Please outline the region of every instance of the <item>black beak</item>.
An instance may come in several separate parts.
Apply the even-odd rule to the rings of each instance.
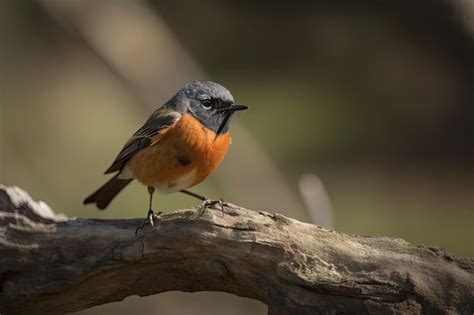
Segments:
[[[232,104],[231,106],[225,109],[227,112],[232,113],[238,111],[240,111],[248,109],[248,106],[239,104]]]
[[[248,109],[249,108],[245,105],[237,104],[232,104],[231,106],[218,110],[221,112],[225,112],[226,114],[221,124],[218,129],[217,134],[217,135],[221,134],[221,133],[223,129],[229,121],[229,120],[234,112],[235,113],[236,111],[240,111]]]

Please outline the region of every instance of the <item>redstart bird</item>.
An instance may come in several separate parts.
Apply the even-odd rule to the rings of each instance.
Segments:
[[[105,174],[117,172],[112,178],[96,191],[84,200],[84,204],[95,203],[99,209],[105,209],[116,195],[134,179],[147,186],[149,195],[149,207],[146,220],[139,229],[145,226],[148,222],[154,226],[154,219],[159,219],[159,215],[154,214],[152,207],[153,194],[155,191],[165,194],[177,192],[182,192],[203,201],[199,209],[204,211],[206,207],[221,201],[212,201],[203,196],[191,192],[186,189],[200,183],[212,173],[223,159],[231,142],[229,123],[234,113],[248,108],[247,106],[235,104],[233,97],[229,91],[221,85],[210,81],[193,81],[188,83],[166,103],[155,111],[144,124],[126,143],[110,167],[106,170]]]

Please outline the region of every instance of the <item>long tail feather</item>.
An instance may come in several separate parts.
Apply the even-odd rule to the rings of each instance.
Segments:
[[[83,203],[86,204],[95,203],[99,209],[104,210],[116,195],[134,179],[123,179],[117,178],[118,174],[112,178],[91,195],[85,199]]]

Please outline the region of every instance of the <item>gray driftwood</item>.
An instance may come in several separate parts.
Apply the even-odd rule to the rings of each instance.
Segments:
[[[411,245],[401,239],[353,236],[328,230],[279,215],[249,210],[238,207],[227,209],[225,215],[212,208],[196,220],[194,210],[183,210],[165,214],[156,229],[147,228],[135,236],[134,231],[143,219],[117,220],[68,219],[64,216],[55,214],[46,204],[34,202],[25,192],[17,188],[0,186],[0,314],[50,314],[79,311],[93,306],[121,300],[130,295],[146,296],[172,290],[192,292],[201,291],[222,291],[259,300],[267,304],[270,314],[365,313],[460,313],[471,314],[474,310],[474,260],[456,258],[439,249]]]

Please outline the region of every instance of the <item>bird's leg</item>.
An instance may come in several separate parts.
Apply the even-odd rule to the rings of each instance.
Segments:
[[[140,227],[136,230],[135,234],[137,235],[138,231],[142,229],[149,223],[154,227],[154,220],[160,221],[160,214],[162,214],[162,212],[157,212],[159,213],[155,214],[152,208],[153,194],[155,190],[153,186],[148,186],[147,188],[149,195],[149,208],[147,213],[147,217]]]
[[[193,197],[202,201],[209,200],[207,197],[203,196],[193,192],[186,190],[182,190],[179,192],[181,192],[188,195]]]
[[[215,200],[210,200],[209,198],[187,190],[181,190],[182,193],[186,194],[202,201],[201,205],[197,208],[198,213],[197,217],[201,217],[204,213],[207,208],[216,205],[218,205],[218,209],[222,211],[223,215],[224,213],[224,207],[230,207],[230,205],[226,202],[221,199]]]

